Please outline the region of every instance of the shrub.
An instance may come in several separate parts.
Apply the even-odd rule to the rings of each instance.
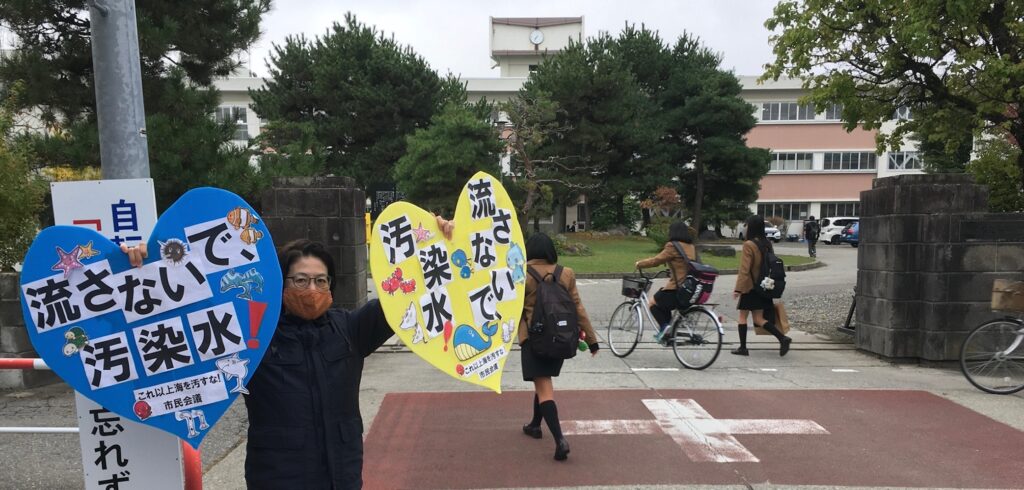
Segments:
[[[572,242],[564,234],[558,234],[552,238],[559,256],[592,256],[593,253],[589,246],[580,242]]]
[[[4,176],[0,180],[0,271],[12,270],[14,265],[21,262],[39,227],[38,216],[43,204],[46,187],[42,180],[37,177],[30,167],[31,154],[27,145],[13,142],[11,137],[12,123],[12,112],[5,106],[0,111],[0,175]]]

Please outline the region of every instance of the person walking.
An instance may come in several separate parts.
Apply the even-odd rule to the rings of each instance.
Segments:
[[[755,284],[763,279],[761,275],[761,265],[766,252],[774,249],[765,235],[765,223],[762,217],[755,215],[746,220],[746,239],[742,247],[742,255],[732,298],[739,300],[737,309],[741,311],[738,327],[740,346],[730,353],[745,356],[750,355],[746,346],[748,328],[745,321],[747,317],[744,311],[750,312],[756,326],[760,326],[777,338],[780,344],[780,356],[785,356],[789,350],[792,339],[785,335],[773,324],[774,308],[772,300],[759,295],[755,290]]]
[[[804,223],[804,228],[803,233],[808,245],[808,250],[810,258],[816,258],[816,245],[820,235],[820,225],[813,215]]]
[[[569,292],[575,303],[579,326],[585,335],[585,340],[593,357],[599,352],[598,339],[578,294],[573,270],[557,265],[558,258],[554,243],[548,235],[537,232],[526,241],[527,266],[532,273],[527,274],[525,287],[524,308],[518,334],[521,351],[523,379],[534,383],[533,419],[522,427],[523,433],[536,439],[542,439],[541,420],[545,421],[555,442],[554,460],[565,461],[570,451],[570,447],[561,430],[557,406],[554,399],[553,378],[559,376],[564,360],[539,356],[532,350],[528,330],[537,300],[538,283],[534,274],[545,280],[549,275]]]
[[[666,285],[653,295],[652,302],[648,305],[654,318],[658,323],[659,330],[653,338],[660,343],[671,321],[673,310],[688,308],[689,304],[679,304],[676,293],[679,281],[686,277],[690,267],[687,262],[677,251],[673,243],[677,241],[688,257],[697,260],[693,238],[686,223],[682,221],[675,221],[670,225],[668,240],[661,251],[656,256],[635,262],[635,267],[639,269],[655,267],[664,264],[668,264],[671,274],[667,281]]]

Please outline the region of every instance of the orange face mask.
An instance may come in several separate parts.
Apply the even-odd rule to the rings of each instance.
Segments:
[[[313,320],[323,315],[329,308],[333,302],[333,298],[330,291],[323,291],[313,288],[306,288],[302,289],[292,288],[285,288],[283,295],[283,304],[287,312],[306,320]]]

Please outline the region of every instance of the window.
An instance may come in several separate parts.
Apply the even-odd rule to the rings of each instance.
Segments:
[[[842,114],[842,110],[843,106],[840,104],[832,104],[826,109],[825,116],[825,120],[841,120]]]
[[[811,170],[813,153],[773,153],[770,169],[772,171],[788,171]]]
[[[215,114],[215,119],[218,123],[225,124],[230,124],[234,122],[236,129],[232,139],[238,141],[248,141],[249,137],[247,123],[247,111],[245,106],[223,106],[217,108]]]
[[[821,215],[824,217],[849,216],[859,216],[859,202],[827,202],[821,204]],[[840,225],[839,221],[845,221],[843,220],[837,220],[837,225]],[[826,223],[822,226],[828,226]]]
[[[895,120],[911,120],[912,118],[911,107],[904,105],[898,107],[894,113],[893,118]]]
[[[824,155],[824,170],[869,170],[876,169],[877,163],[877,158],[874,152],[826,152]]]
[[[528,71],[531,73],[535,72],[538,68],[538,65],[534,64],[530,64],[529,66],[528,64]]]
[[[762,121],[780,121],[803,120],[815,120],[815,112],[812,105],[801,105],[796,103],[784,102],[774,102],[770,103],[762,103]]]
[[[905,152],[901,151],[899,152],[890,152],[888,157],[889,167],[887,167],[891,170],[903,171],[908,170],[923,170],[923,163],[917,151],[909,151]]]
[[[805,220],[808,216],[809,203],[759,203],[757,206],[757,214],[766,218],[776,216],[780,217],[787,221],[800,220]]]

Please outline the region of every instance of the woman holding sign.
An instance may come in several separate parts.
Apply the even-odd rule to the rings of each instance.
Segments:
[[[533,381],[535,389],[532,420],[522,428],[524,433],[536,439],[542,438],[541,419],[545,420],[556,445],[554,460],[566,460],[570,451],[569,444],[562,434],[554,397],[552,378],[559,375],[564,359],[541,356],[531,347],[529,327],[534,321],[533,315],[538,302],[538,278],[545,280],[550,278],[567,291],[575,303],[577,323],[585,334],[585,340],[592,355],[596,355],[599,349],[597,338],[578,294],[573,270],[556,265],[558,258],[553,241],[546,234],[536,233],[526,243],[527,264],[529,273],[526,278],[524,308],[519,330],[524,381]]]
[[[279,260],[285,280],[282,303],[283,311],[273,338],[261,364],[248,383],[245,399],[249,422],[245,476],[249,489],[346,489],[362,487],[363,448],[359,393],[364,358],[372,353],[393,335],[378,301],[374,299],[353,312],[332,307],[336,273],[334,261],[323,244],[303,239],[293,241],[279,248]],[[134,266],[141,265],[146,255],[145,246],[130,249],[122,246]],[[436,217],[438,227],[449,239],[455,223]]]

